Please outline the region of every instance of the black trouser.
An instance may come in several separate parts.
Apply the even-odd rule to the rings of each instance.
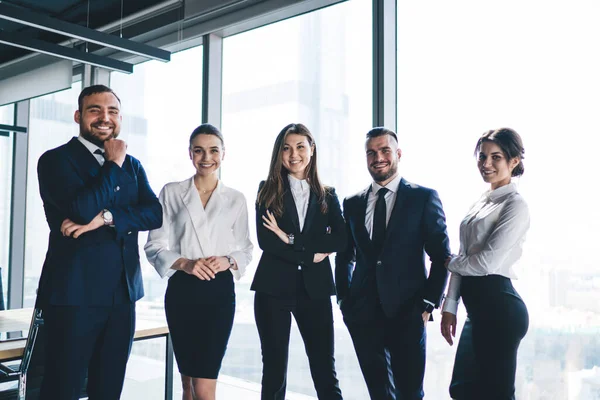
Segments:
[[[344,319],[350,333],[371,400],[419,400],[423,398],[423,381],[425,368],[426,348],[426,334],[422,317],[422,308],[412,304],[392,318],[387,317],[379,305],[373,307],[372,318],[362,321],[358,321],[348,318]]]
[[[44,374],[40,394],[40,400],[71,400],[78,399],[87,373],[88,378],[87,393],[90,400],[119,400],[125,377],[126,364],[130,354],[135,328],[135,303],[130,303],[125,281],[115,291],[114,305],[110,306],[43,306],[45,338],[45,355]]]
[[[453,398],[459,400],[483,399],[496,400],[513,400],[515,396],[515,381],[518,346],[528,330],[529,319],[526,306],[514,288],[509,278],[497,275],[489,275],[480,277],[463,277],[461,283],[461,295],[468,313],[469,320],[463,328],[457,351],[450,393]]]
[[[332,309],[330,297],[318,299],[310,299],[303,288],[299,283],[297,295],[293,298],[284,299],[257,292],[255,296],[255,318],[261,342],[263,365],[261,400],[284,400],[286,391],[289,344],[292,313],[296,321],[306,349],[312,378],[319,400],[341,400],[342,396],[335,370],[334,361],[334,333]],[[298,271],[300,282],[302,272]]]

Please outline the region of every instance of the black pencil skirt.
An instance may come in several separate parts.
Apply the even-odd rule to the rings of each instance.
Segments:
[[[513,400],[515,395],[515,381],[518,346],[528,330],[529,320],[528,312],[525,304],[514,288],[509,278],[497,275],[489,275],[478,277],[463,277],[461,284],[461,295],[468,313],[468,319],[463,328],[457,350],[450,391],[451,398],[459,400]]]
[[[233,276],[229,270],[218,273],[215,279],[208,281],[204,281],[182,271],[178,271],[170,278],[165,296],[165,310],[174,350],[175,357],[181,374],[196,378],[217,379],[232,329],[235,310],[235,298]]]

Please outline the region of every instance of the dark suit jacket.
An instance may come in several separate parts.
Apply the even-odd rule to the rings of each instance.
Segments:
[[[295,203],[286,178],[284,180],[286,187],[284,195],[284,212],[282,216],[277,218],[278,226],[285,232],[294,234],[294,245],[286,244],[263,225],[262,215],[266,215],[266,207],[256,204],[256,221],[258,241],[260,247],[263,251],[252,285],[251,290],[279,297],[285,297],[294,296],[296,292],[296,279],[298,266],[302,267],[304,281],[306,290],[310,298],[323,298],[336,294],[331,265],[328,257],[319,263],[313,263],[314,253],[325,253],[342,251],[346,243],[346,235],[345,226],[337,196],[333,188],[327,188],[326,200],[328,205],[327,215],[322,213],[315,194],[311,192],[305,222],[301,232]],[[264,182],[259,185],[259,192]]]
[[[446,230],[445,217],[437,191],[413,184],[401,179],[394,208],[387,226],[385,242],[381,254],[375,254],[365,223],[366,208],[370,187],[344,200],[344,212],[348,233],[348,245],[345,251],[339,252],[336,257],[336,281],[338,300],[343,300],[342,309],[346,318],[367,316],[372,312],[376,298],[369,292],[366,282],[368,268],[376,268],[376,283],[383,310],[388,317],[394,317],[401,308],[421,303],[424,298],[439,306],[446,284],[448,273],[444,265],[445,259],[450,255],[449,242]],[[425,264],[425,251],[431,257],[431,268],[428,276]]]
[[[50,230],[48,249],[39,284],[37,306],[52,305],[92,305],[96,306],[111,305],[116,288],[121,282],[124,269],[130,300],[134,302],[143,296],[143,286],[139,261],[138,232],[158,228],[162,225],[162,208],[148,181],[144,170],[138,160],[127,155],[121,168],[113,162],[108,161],[101,167],[95,158],[77,138],[73,138],[68,143],[43,154],[38,163],[38,173],[40,192]],[[66,217],[79,224],[87,224],[103,209],[111,210],[115,227],[104,226],[86,233],[75,239],[63,236],[59,230],[63,221]]]

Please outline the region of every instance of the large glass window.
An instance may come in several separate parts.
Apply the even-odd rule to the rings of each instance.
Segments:
[[[367,186],[370,181],[364,158],[364,136],[372,125],[372,3],[367,0],[354,0],[224,39],[223,47],[223,130],[227,152],[222,168],[222,178],[225,184],[243,192],[248,202],[251,228],[255,250],[254,259],[242,281],[236,286],[237,308],[234,327],[221,374],[260,383],[262,366],[260,345],[253,315],[253,293],[249,289],[261,251],[256,240],[254,203],[259,182],[266,178],[274,139],[284,126],[292,122],[303,122],[314,134],[317,143],[319,170],[324,183],[335,187],[341,199]],[[351,341],[335,303],[336,365],[344,397],[348,399],[364,399],[368,397]],[[295,326],[292,330],[288,376],[288,391],[315,396],[303,343]]]
[[[585,1],[506,1],[495,3],[474,1],[448,2],[435,0],[426,2],[398,2],[398,90],[399,138],[403,149],[402,174],[408,179],[439,190],[447,216],[452,248],[457,253],[459,224],[472,203],[487,189],[477,171],[473,151],[477,138],[486,130],[507,126],[515,129],[522,135],[526,149],[525,174],[518,182],[518,189],[528,202],[531,214],[531,226],[518,269],[519,279],[514,284],[528,306],[530,318],[529,331],[519,350],[516,397],[524,399],[598,399],[600,356],[600,264],[590,250],[596,247],[600,212],[592,195],[597,157],[593,155],[600,142],[598,131],[598,110],[600,106],[600,57],[597,50],[600,27],[596,22],[600,13],[600,3]],[[439,323],[429,326],[426,392],[428,398],[447,398],[456,345],[450,348],[440,336]],[[461,307],[458,322],[464,321],[465,310]]]
[[[123,123],[120,137],[128,143],[128,152],[140,160],[147,174],[150,183],[157,196],[166,183],[183,180],[193,175],[195,171],[188,154],[190,134],[201,122],[202,96],[202,47],[200,46],[173,55],[169,63],[152,61],[134,66],[134,74],[111,73],[111,88],[118,94],[122,101]],[[149,264],[141,251],[141,260],[145,292],[145,297],[138,304],[137,313],[146,317],[157,316],[164,318],[163,299],[167,280],[162,280],[153,267]],[[140,250],[147,242],[147,232],[139,234]]]
[[[49,231],[39,192],[37,169],[37,164],[40,157],[45,151],[60,146],[79,134],[78,126],[74,121],[74,113],[77,108],[77,100],[81,87],[81,83],[77,82],[69,89],[30,100],[30,122],[29,127],[27,185],[25,262],[23,303],[25,307],[32,307],[35,301],[36,291],[48,244]]]
[[[119,95],[122,102],[123,123],[120,137],[128,143],[128,153],[140,160],[147,174],[151,186],[157,195],[166,183],[184,180],[196,173],[188,155],[190,133],[201,123],[202,99],[202,46],[173,54],[170,63],[151,61],[134,66],[134,74],[111,73],[110,87]],[[123,399],[163,399],[165,340],[135,342],[128,366]],[[144,283],[145,297],[136,305],[138,318],[154,320],[164,320],[164,295],[167,284],[147,261],[142,249],[147,240],[147,232],[139,234],[140,258]],[[175,397],[180,396],[181,384],[176,374],[174,383]]]
[[[10,231],[12,171],[13,149],[13,136],[15,133],[0,130],[0,310],[5,309],[8,279],[10,239]],[[0,124],[13,125],[14,119],[14,107],[12,104],[6,106],[0,107]]]

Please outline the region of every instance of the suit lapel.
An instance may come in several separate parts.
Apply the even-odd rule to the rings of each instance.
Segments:
[[[289,185],[285,185],[284,200],[284,210],[288,211],[283,213],[285,217],[286,213],[290,218],[294,226],[296,232],[300,232],[300,227],[298,215],[296,206]]]
[[[361,243],[367,249],[369,254],[373,251],[372,242],[365,225],[366,212],[367,206],[368,197],[372,186],[370,186],[358,195],[358,200],[356,218],[356,226],[355,230],[357,243]]]
[[[79,141],[75,136],[68,143],[68,147],[70,151],[71,156],[73,160],[78,167],[78,170],[84,171],[88,174],[92,176],[96,176],[99,172],[101,167],[94,155],[86,148],[84,144]]]
[[[311,226],[317,210],[320,209],[320,204],[318,204],[318,199],[316,195],[310,190],[308,209],[307,210],[306,217],[304,223],[302,232],[309,232]]]
[[[396,228],[399,224],[397,218],[396,218],[403,206],[405,200],[408,193],[409,188],[406,181],[402,177],[398,186],[395,203],[388,223],[386,231],[386,235],[384,243],[383,248],[386,248],[386,244],[391,234]]]
[[[197,238],[203,254],[208,255],[212,249],[210,243],[208,234],[207,223],[207,215],[204,209],[198,192],[194,184],[194,179],[193,177],[181,184],[185,187],[182,188],[181,196],[184,204],[189,213]]]

